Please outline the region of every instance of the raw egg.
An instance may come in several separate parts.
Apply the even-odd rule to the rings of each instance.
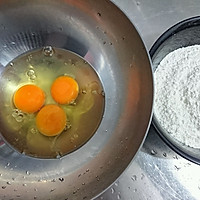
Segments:
[[[67,76],[60,76],[54,81],[51,87],[51,94],[53,98],[57,103],[62,104],[68,104],[72,102],[76,99],[78,95],[79,89],[78,83],[71,77]]]
[[[62,108],[57,105],[53,105],[53,104],[51,105],[47,105],[42,108],[39,112],[36,117],[36,125],[40,133],[41,133],[46,136],[55,136],[61,133],[64,129],[66,125],[66,122],[67,118],[65,112]]]
[[[38,86],[34,85],[27,84],[19,88],[15,93],[13,98],[14,104],[18,109],[24,112],[31,113],[33,113],[37,111],[43,106],[45,99],[45,95],[43,91]]]
[[[71,52],[63,49],[46,47],[42,49],[39,49],[23,54],[15,59],[5,67],[0,76],[0,83],[1,87],[0,94],[0,131],[4,139],[9,144],[17,151],[26,155],[38,158],[54,158],[62,156],[74,151],[86,143],[95,133],[101,121],[103,115],[104,109],[105,94],[100,80],[97,73],[91,65],[82,58]]]

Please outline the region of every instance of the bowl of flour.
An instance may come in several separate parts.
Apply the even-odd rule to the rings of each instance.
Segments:
[[[196,163],[200,164],[200,17],[194,17],[180,22],[169,29],[157,40],[151,49],[150,53],[152,60],[152,65],[154,72],[155,95],[154,104],[154,110],[153,123],[159,134],[172,149],[187,159]]]

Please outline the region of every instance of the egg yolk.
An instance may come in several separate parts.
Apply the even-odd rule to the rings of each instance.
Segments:
[[[63,109],[57,105],[53,105],[53,104],[51,105],[47,105],[42,108],[38,113],[36,117],[36,125],[38,129],[40,132],[41,133],[46,136],[55,136],[61,133],[64,129],[66,125],[67,116],[66,115]]]
[[[20,110],[27,113],[33,113],[38,111],[43,105],[45,101],[45,95],[42,89],[35,85],[28,84],[19,88],[15,93],[13,99],[14,105]]]
[[[51,94],[53,98],[57,103],[62,104],[67,104],[72,102],[76,99],[78,95],[79,89],[78,83],[72,78],[68,76],[60,76],[54,81],[51,87]]]

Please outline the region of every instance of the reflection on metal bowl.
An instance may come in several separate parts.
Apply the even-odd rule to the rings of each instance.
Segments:
[[[82,57],[92,65],[100,78],[105,92],[105,108],[103,118],[97,130],[92,138],[84,145],[77,150],[59,159],[39,159],[30,157],[15,151],[5,144],[0,146],[0,199],[54,199],[58,200],[69,199],[90,199],[100,193],[116,180],[119,176],[127,167],[135,155],[144,140],[151,118],[153,95],[153,89],[152,72],[148,54],[138,32],[129,20],[114,4],[107,0],[98,1],[90,0],[79,0],[75,1],[67,0],[45,0],[26,1],[12,0],[12,1],[0,1],[0,52],[1,50],[0,59],[1,71],[12,60],[18,56],[30,50],[49,45],[55,47],[69,50],[77,54]]]

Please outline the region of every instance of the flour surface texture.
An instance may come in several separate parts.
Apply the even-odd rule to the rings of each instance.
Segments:
[[[160,124],[167,132],[170,136],[182,143],[188,146],[195,148],[200,148],[200,44],[191,46],[180,48],[168,54],[160,63],[156,70],[154,75],[155,79],[155,96],[154,113]]]

